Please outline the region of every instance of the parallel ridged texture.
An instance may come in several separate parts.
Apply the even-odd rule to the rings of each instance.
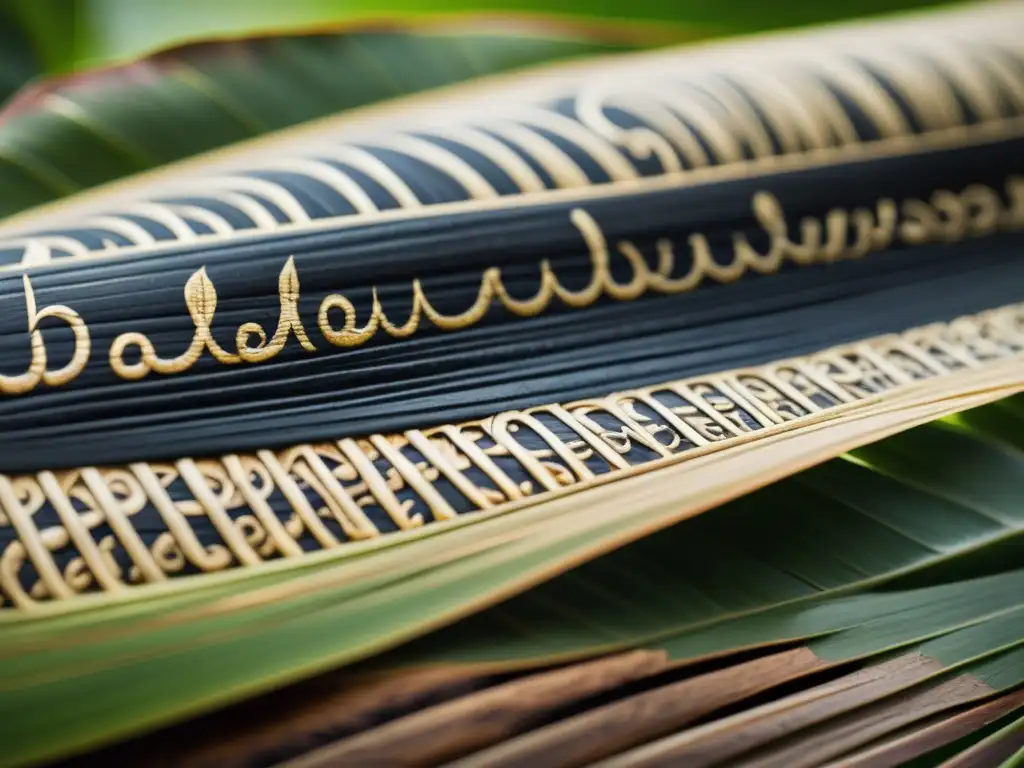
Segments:
[[[1017,305],[943,325],[769,365],[655,386],[578,402],[509,412],[481,421],[289,448],[210,460],[135,464],[117,469],[88,469],[0,479],[0,499],[9,531],[18,537],[0,554],[0,595],[24,607],[39,599],[66,598],[95,587],[118,591],[127,584],[160,581],[172,575],[246,565],[418,527],[470,511],[502,509],[523,500],[615,478],[694,456],[727,449],[755,437],[812,422],[885,394],[1001,361],[1024,361],[1024,305]]]
[[[549,84],[543,76],[512,85],[506,96],[499,83],[478,96],[455,98],[451,103],[378,119],[381,128],[329,123],[305,138],[271,142],[264,151],[212,164],[216,171],[179,172],[176,179],[128,187],[129,204],[99,204],[101,212],[86,217],[52,214],[31,238],[0,240],[0,257],[5,263],[40,264],[54,258],[104,254],[176,240],[187,243],[242,231],[273,231],[336,216],[368,220],[387,212],[616,183],[759,158],[790,155],[1003,120],[1024,114],[1024,51],[1018,31],[1024,13],[1014,3],[1001,6],[903,23],[794,35],[761,44],[722,45],[695,52],[656,54],[617,62],[615,68],[564,76],[568,82]]]
[[[986,370],[1019,365],[1024,346],[1024,265],[1018,253],[1024,216],[1024,51],[1014,31],[1024,18],[1017,5],[938,15],[915,26],[884,24],[628,59],[442,100],[270,141],[262,149],[184,166],[168,178],[130,183],[110,195],[54,207],[39,230],[7,230],[8,269],[0,271],[0,419],[0,601],[14,606],[306,554],[484,510],[505,511],[569,490],[732,446]]]
[[[1020,546],[1023,518],[1019,506],[1024,453],[974,434],[932,424],[857,452],[858,463],[840,458],[616,551],[374,662],[372,669],[330,675],[128,747],[119,757],[148,754],[156,765],[264,765],[336,741],[299,764],[306,766],[338,764],[437,765],[464,756],[467,766],[503,765],[541,759],[553,766],[586,765],[674,734],[688,741],[686,759],[713,761],[752,748],[751,761],[791,746],[797,753],[772,765],[822,765],[830,754],[894,750],[911,755],[962,736],[961,708],[969,703],[968,732],[1022,704],[1012,692],[1022,679],[1020,630],[1022,571],[969,580],[969,574],[999,568],[998,551]],[[1019,399],[980,410],[1020,426]],[[609,652],[606,661],[548,673],[550,664]],[[985,715],[985,696],[1011,694]],[[734,652],[752,648],[764,659]]]
[[[360,22],[320,29],[312,33],[191,42],[136,60],[30,84],[0,110],[0,218],[119,178],[323,116],[494,73],[575,56],[607,54],[661,41],[662,35],[655,30],[604,26],[542,19],[474,15],[468,18],[439,18]],[[26,54],[5,38],[2,53],[20,61]],[[5,62],[4,74],[19,75],[16,64]],[[19,24],[5,24],[17,39]],[[178,9],[176,15],[190,16],[189,11]],[[151,14],[156,5],[141,12]]]
[[[209,766],[447,765],[458,768],[512,765],[857,768],[964,752],[953,764],[994,763],[1018,750],[1024,664],[1024,511],[1024,259],[1024,56],[1021,6],[1004,4],[897,22],[570,67],[503,84],[494,81],[335,121],[48,208],[0,227],[0,496],[0,766],[34,764],[110,747],[86,763]]]

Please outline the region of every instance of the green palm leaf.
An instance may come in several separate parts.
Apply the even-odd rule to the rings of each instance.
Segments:
[[[877,652],[1004,610],[999,591],[962,605],[962,589],[951,597],[953,613],[934,611],[914,593],[901,602],[922,612],[903,615],[893,629],[860,626],[882,612],[870,602],[859,618],[841,602],[818,618],[802,604],[868,587],[957,560],[966,561],[981,548],[1019,540],[1020,510],[999,507],[999,492],[1016,495],[1011,486],[973,499],[970,475],[951,480],[959,504],[878,475],[866,467],[843,462],[810,472],[612,554],[524,595],[521,609],[510,603],[452,628],[453,636],[437,635],[404,652],[405,658],[450,666],[461,647],[470,664],[497,652],[508,669],[643,645],[648,637],[677,660],[830,634],[848,628]],[[463,612],[465,607],[495,600],[512,585],[534,582],[543,563],[562,564],[576,552],[594,551],[610,535],[623,542],[627,531],[650,527],[640,498],[626,490],[635,500],[624,523],[611,528],[592,510],[582,529],[577,518],[555,532],[548,526],[531,535],[527,512],[358,558],[279,577],[263,588],[242,581],[230,590],[207,587],[194,595],[129,603],[129,622],[117,600],[89,609],[86,600],[48,616],[14,618],[0,637],[5,740],[11,762],[73,748],[230,701],[339,663],[356,661]],[[719,522],[723,531],[742,530],[752,511],[772,508],[772,523],[784,529],[806,528],[807,490],[823,483],[832,488],[857,487],[873,500],[871,513],[841,504],[823,513],[818,524],[840,551],[819,550],[820,560],[790,574],[784,558],[773,568],[764,555],[785,558],[785,553],[748,553],[749,541],[734,541],[701,528]],[[994,469],[1003,463],[1002,478],[1019,483],[1022,455],[976,437],[925,426],[927,443],[941,449],[945,438]],[[947,538],[922,545],[912,531],[894,535],[901,517],[940,526],[943,512],[948,523],[936,531]],[[47,720],[46,732],[32,737],[33,712],[47,699],[70,702]],[[663,489],[648,514],[663,516],[673,505]],[[678,557],[692,564],[666,583],[666,566]],[[567,512],[588,502],[585,494],[566,499]],[[699,611],[705,611],[681,626],[680,608]],[[1004,593],[1019,598],[1019,583],[1010,580]],[[519,650],[502,653],[499,649],[517,637]],[[913,517],[905,505],[916,496],[919,512]],[[537,509],[549,517],[557,513],[551,502]],[[611,511],[619,507],[614,500],[603,499]],[[851,569],[868,577],[849,579]],[[853,659],[871,650],[845,653]]]
[[[1024,332],[1017,253],[1024,216],[1018,171],[1024,101],[1009,5],[920,20],[935,37],[894,24],[755,43],[571,65],[435,91],[440,86],[549,60],[663,43],[650,28],[531,24],[513,31],[463,20],[369,27],[188,46],[24,92],[0,119],[0,213],[29,209],[0,223],[0,767],[71,763],[318,768],[331,765],[886,766],[908,762],[994,765],[1018,761],[1024,694]],[[338,111],[339,116],[164,169],[164,164]],[[368,111],[355,108],[422,90],[433,92]],[[820,12],[792,8],[790,22]],[[880,37],[862,53],[864,29]]]
[[[191,44],[161,52],[138,61],[72,75],[27,88],[0,112],[0,218],[90,187],[162,166],[187,157],[330,114],[474,78],[574,56],[608,53],[682,38],[680,33],[663,33],[647,27],[571,24],[525,18],[514,24],[472,17],[462,20],[369,23],[329,32]]]

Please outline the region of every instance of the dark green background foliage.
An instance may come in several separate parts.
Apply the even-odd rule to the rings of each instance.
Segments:
[[[933,5],[929,0],[844,0],[838,3],[683,0],[387,0],[176,0],[0,0],[0,102],[8,100],[7,111],[0,113],[0,217],[160,165],[327,114],[484,75],[556,60]],[[440,27],[436,18],[423,27],[423,18],[440,14],[448,18]],[[161,51],[155,58],[133,64],[133,58]],[[509,22],[510,11],[535,14]],[[28,87],[13,102],[10,97],[22,86]]]

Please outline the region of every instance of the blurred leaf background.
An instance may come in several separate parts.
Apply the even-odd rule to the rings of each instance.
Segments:
[[[558,60],[913,9],[936,4],[931,0],[850,0],[767,3],[757,0],[331,0],[0,0],[0,219],[89,188],[194,155],[329,114],[486,75]]]
[[[10,92],[18,81],[33,75],[71,72],[84,67],[141,56],[158,49],[201,38],[242,36],[269,32],[319,29],[358,19],[471,12],[521,12],[603,19],[631,19],[677,26],[689,36],[712,36],[823,22],[849,17],[917,8],[937,4],[932,0],[834,0],[828,3],[807,0],[771,3],[755,0],[465,0],[231,0],[0,0],[0,45],[2,49],[2,77],[0,87]]]

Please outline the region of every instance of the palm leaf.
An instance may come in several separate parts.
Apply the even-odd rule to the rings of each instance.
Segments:
[[[102,762],[188,764],[516,764],[555,760],[564,765],[888,765],[953,749],[988,760],[1012,756],[1024,671],[1021,541],[1024,445],[1018,162],[1024,87],[1017,74],[1019,10],[998,5],[922,18],[910,48],[900,22],[571,65],[353,113],[83,195],[0,223],[0,306],[4,444],[0,453],[0,594],[14,605],[0,613],[0,765],[20,765],[80,755]],[[637,76],[655,84],[634,99]],[[862,59],[862,34],[877,43]]]
[[[207,4],[198,0],[184,0],[173,9],[147,0],[125,3],[102,0],[82,0],[70,5],[59,0],[4,0],[2,6],[10,21],[7,27],[29,42],[39,63],[30,72],[60,73],[103,62],[122,61],[193,40],[210,38],[225,39],[264,35],[269,30],[282,34],[332,27],[342,21],[376,19],[382,15],[406,18],[455,14],[480,10],[480,5],[459,0],[390,0],[384,3],[361,0],[297,0],[285,6],[257,1],[234,7]],[[932,0],[861,0],[857,3],[843,2],[826,7],[802,1],[768,9],[747,0],[734,0],[713,6],[695,2],[681,2],[668,6],[654,0],[603,0],[597,4],[566,0],[547,3],[536,0],[501,0],[484,4],[491,11],[508,14],[556,14],[564,18],[613,20],[617,24],[643,22],[665,28],[674,24],[703,35],[745,33],[790,26],[826,22],[851,17],[892,12],[936,5]]]
[[[584,520],[569,518],[554,530],[549,524],[530,537],[529,510],[491,522],[508,524],[488,535],[486,522],[420,542],[415,555],[396,550],[365,556],[345,573],[344,562],[259,589],[242,583],[243,593],[193,597],[188,604],[169,607],[152,598],[125,625],[116,601],[92,609],[83,601],[48,616],[16,618],[0,639],[0,665],[10,665],[4,672],[4,722],[11,761],[19,757],[19,743],[30,749],[61,750],[60,740],[79,748],[85,739],[104,738],[112,727],[119,729],[149,725],[236,698],[343,661],[351,662],[403,639],[425,620],[451,619],[460,605],[478,604],[483,593],[496,600],[514,577],[521,584],[536,581],[543,558],[563,568],[581,544],[593,551],[611,533],[619,543],[625,540],[593,507]],[[589,652],[574,642],[576,653],[598,653],[623,644],[593,639],[603,610],[619,616],[623,600],[599,579],[582,578],[578,593],[545,599],[544,586],[524,596],[528,603],[584,606],[582,624],[552,634],[561,640],[572,629],[589,640]],[[675,657],[684,658],[709,641],[717,652],[730,649],[727,638],[737,632],[736,648],[794,640],[754,612],[752,623],[733,608],[729,627],[695,625],[704,632],[683,631],[678,642],[660,641]],[[81,701],[81,707],[65,706],[57,720],[49,719],[46,739],[32,739],[30,727],[36,700]],[[679,633],[677,612],[655,604],[646,613],[648,622],[630,622],[644,634]],[[675,476],[667,476],[650,495],[656,503],[651,512],[678,516],[670,488],[681,486]],[[652,561],[650,550],[635,555],[626,549],[595,562],[613,575],[637,569],[629,556]],[[632,502],[624,521],[633,530],[651,527],[635,490],[623,489]],[[758,584],[769,583],[762,573],[750,571],[756,557],[734,568]],[[790,589],[768,597],[768,606],[802,600]],[[701,548],[706,539],[679,527],[668,530]],[[99,707],[96,694],[86,699],[74,690],[102,691],[113,703]],[[183,674],[188,669],[218,669],[218,674],[205,680]],[[621,514],[622,502],[604,492],[601,506]],[[537,508],[549,520],[558,513],[553,501]],[[583,494],[565,499],[570,511],[587,502]],[[467,646],[484,650],[496,644],[475,638]],[[679,465],[699,482],[701,466]],[[707,575],[714,588],[727,589],[712,573]],[[776,445],[773,452],[780,463],[789,459]],[[909,627],[919,630],[922,620],[910,617]],[[639,593],[667,594],[646,585]],[[995,543],[1015,534],[1007,531],[992,538]],[[776,620],[784,626],[791,620],[784,611]],[[458,645],[447,639],[440,644],[445,651]],[[556,594],[565,588],[558,580],[551,585]],[[660,550],[673,557],[677,546]],[[723,595],[716,595],[707,602],[719,604]],[[591,533],[581,539],[580,524]],[[971,609],[993,611],[976,603]],[[681,573],[683,585],[693,578]],[[884,630],[869,637],[886,637]],[[89,715],[97,709],[107,716]]]
[[[1019,753],[1012,754],[1020,744],[1021,721],[1019,711],[995,723],[1000,726],[997,730],[990,726],[980,733],[964,738],[951,749],[936,750],[938,759],[934,760],[931,754],[922,760],[922,764],[941,765],[945,768],[963,768],[970,765],[989,764],[1009,768],[1019,761]]]
[[[916,550],[909,568],[889,541],[900,520],[929,521],[928,512],[951,521],[949,496],[972,499],[973,478],[966,472],[947,482],[946,494],[889,481],[872,488],[873,470],[850,460],[837,460],[596,560],[501,606],[376,662],[368,682],[326,686],[331,698],[369,684],[363,711],[335,703],[333,732],[372,719],[373,711],[395,706],[387,688],[415,686],[418,665],[440,665],[427,687],[510,672],[528,665],[545,667],[568,655],[549,648],[552,637],[580,657],[647,648],[649,652],[527,677],[415,713],[327,748],[323,760],[394,761],[413,751],[431,765],[514,734],[602,691],[613,691],[631,679],[647,680],[652,689],[638,698],[620,690],[622,700],[564,719],[474,758],[480,765],[503,764],[571,747],[577,756],[565,764],[585,764],[761,692],[805,680],[812,685],[826,671],[848,669],[850,663],[897,652],[902,660],[917,652],[958,673],[954,681],[969,673],[989,686],[943,702],[954,708],[1017,686],[1023,668],[1002,656],[1015,646],[1019,625],[1021,573],[1013,572],[971,579],[973,554],[1020,538],[1018,509],[1016,528],[979,540],[975,523],[1001,516],[994,490],[959,509],[959,522],[944,527],[952,545],[924,547],[910,530],[901,545]],[[770,541],[752,531],[750,541],[735,541],[727,534],[750,524],[752,510],[770,508],[779,530],[799,530],[806,525],[806,490],[831,480],[837,493],[854,486],[873,498],[876,509],[860,511],[861,531],[848,529],[837,510],[824,510],[819,524],[839,549],[821,551],[818,571],[772,572],[758,561],[773,554]],[[308,742],[326,730],[323,713],[310,722],[309,713],[326,694],[321,690],[297,707],[263,706],[276,722],[271,752]],[[930,426],[875,444],[887,447],[919,437],[948,457],[944,437],[962,450],[1022,460],[1020,454],[982,439]],[[232,743],[233,760],[246,765],[261,749],[262,721],[243,719],[240,733],[225,734],[221,723],[213,753]],[[824,588],[808,586],[838,566],[863,568],[863,557],[873,555],[890,566],[856,582]],[[774,656],[701,675],[698,661],[747,649],[777,649]],[[942,684],[937,668],[927,665],[911,678],[878,676],[880,702],[912,685]],[[167,697],[167,679],[135,669],[132,677],[142,683],[139,700],[153,702],[158,688]],[[83,729],[96,734],[95,697],[67,717],[85,718]],[[330,634],[310,631],[296,636],[285,657],[300,656],[304,637],[315,643]],[[86,679],[74,683],[124,699],[123,689]],[[182,669],[203,667],[200,648],[191,648],[179,659]],[[935,585],[904,592],[892,588],[927,574]],[[858,725],[862,740],[844,743],[846,750],[862,747],[891,732],[868,734]],[[942,583],[951,559],[961,562],[961,580]],[[17,698],[11,698],[11,744],[18,742]],[[838,718],[858,704],[842,694],[832,717]],[[79,627],[70,644],[80,654],[90,634]],[[682,695],[705,685],[720,692],[716,697]],[[1021,703],[1012,696],[986,712],[996,714]],[[39,666],[60,679],[48,652]],[[698,615],[681,628],[680,607]],[[263,656],[269,647],[262,634],[252,640]],[[807,706],[807,717],[824,717],[829,710]],[[919,495],[916,516],[907,507],[907,495]],[[932,712],[912,707],[906,715],[926,719]],[[691,563],[684,573],[672,574],[672,562]],[[1002,475],[1010,482],[1021,480],[1019,470]],[[24,653],[12,660],[21,667],[32,657]],[[26,646],[37,647],[34,633],[22,638]],[[788,508],[771,503],[772,496],[789,500]],[[735,574],[733,586],[722,582],[721,574]],[[19,673],[4,672],[16,689]],[[665,674],[685,677],[666,685]],[[252,658],[246,667],[253,672],[260,662]],[[721,732],[737,727],[723,720]],[[784,649],[807,642],[800,652]],[[69,690],[59,700],[75,700]],[[443,600],[434,588],[431,600]]]
[[[0,111],[0,143],[4,147],[0,176],[0,218],[71,193],[308,120],[404,95],[547,61],[615,51],[681,39],[681,34],[625,25],[576,24],[530,18],[503,20],[469,17],[461,20],[366,22],[334,31],[186,44],[132,62],[44,81],[23,91]]]

